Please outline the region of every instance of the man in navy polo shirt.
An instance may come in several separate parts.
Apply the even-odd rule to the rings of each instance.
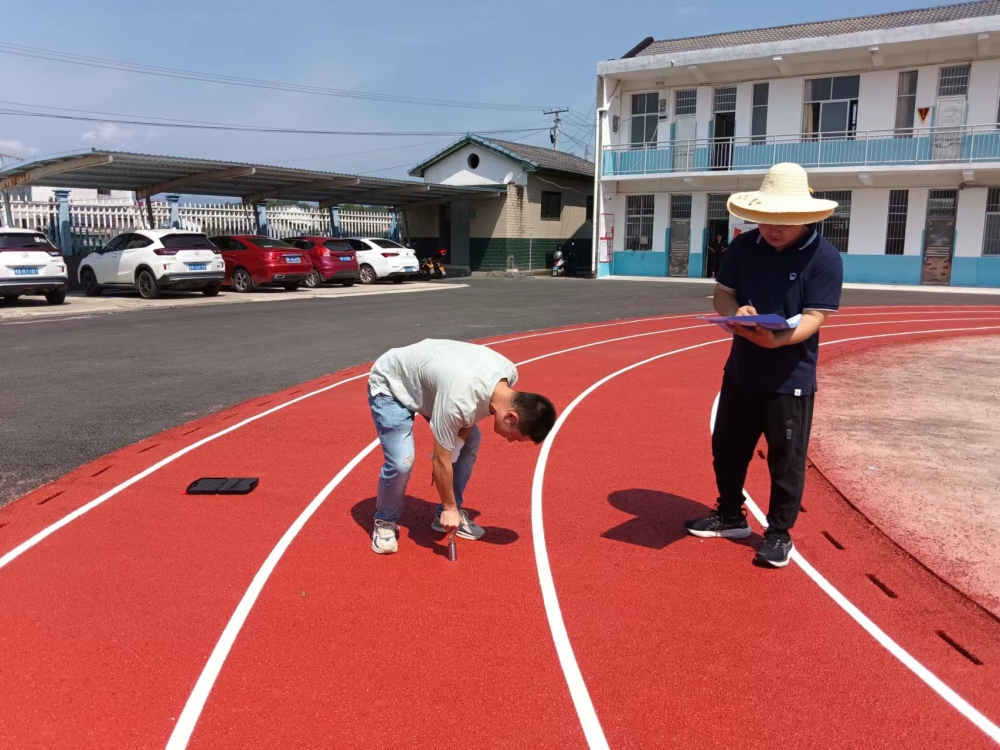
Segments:
[[[759,191],[735,194],[728,200],[730,213],[757,225],[759,229],[739,235],[729,247],[714,291],[714,308],[721,316],[742,316],[775,313],[787,319],[802,314],[796,328],[779,331],[736,325],[727,328],[734,336],[723,379],[712,437],[714,467],[719,495],[715,512],[686,524],[689,533],[699,537],[746,538],[751,532],[745,517],[743,488],[749,464],[761,434],[766,437],[771,484],[768,524],[763,543],[755,558],[758,563],[781,568],[788,564],[793,545],[789,533],[797,518],[804,488],[806,455],[813,411],[820,328],[828,315],[839,308],[843,275],[843,262],[837,249],[819,235],[815,224],[831,215],[838,204],[812,198],[805,171],[796,164],[778,164],[767,173]]]

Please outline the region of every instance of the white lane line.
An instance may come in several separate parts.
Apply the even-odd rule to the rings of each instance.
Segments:
[[[668,320],[683,318],[696,318],[696,315],[707,314],[703,312],[692,312],[692,313],[634,319],[598,324],[528,334],[495,341],[487,341],[484,345],[489,346],[534,338],[602,328]]]
[[[358,379],[368,376],[370,370],[297,397],[237,423],[227,428],[201,439],[161,460],[109,490],[95,499],[71,512],[0,557],[0,570],[4,567],[57,531],[105,502],[129,487],[190,452],[202,446],[253,422],[299,402]],[[487,345],[494,345],[536,336],[553,335],[619,324],[615,323],[580,327],[493,342]],[[624,321],[622,325],[642,321]],[[667,317],[691,317],[680,315]]]
[[[993,723],[898,644],[852,603],[805,559],[798,550],[794,548],[791,558],[824,592],[882,646],[955,709],[996,742],[1000,743],[1000,727]],[[926,331],[904,332],[855,337],[827,342],[820,345],[825,346],[869,339],[958,331],[998,330],[1000,326],[943,329]],[[744,489],[747,507],[765,530],[768,525],[765,515]],[[710,433],[714,430],[720,394],[716,395],[710,418]]]
[[[238,635],[269,577],[285,552],[302,528],[331,493],[355,467],[380,444],[377,438],[355,456],[316,496],[288,529],[264,561],[227,624],[211,654],[173,730],[166,746],[166,750],[182,750],[186,748],[207,698]]]
[[[726,337],[678,349],[652,357],[619,370],[601,379],[584,391],[571,402],[561,414],[544,442],[537,462],[532,485],[531,525],[535,557],[545,610],[557,653],[577,714],[582,726],[590,750],[608,750],[609,746],[605,736],[574,654],[562,616],[549,562],[545,538],[542,500],[545,471],[553,442],[568,417],[585,398],[605,383],[622,374],[659,359],[715,344],[729,342],[732,338]]]
[[[285,533],[263,563],[233,614],[214,648],[185,705],[166,746],[166,750],[185,750],[205,704],[236,639],[266,582],[288,547],[308,520],[342,481],[380,442],[376,439],[355,456],[313,500]],[[611,339],[557,351],[517,363],[518,366],[588,347],[651,335],[706,327],[702,325],[649,332]],[[547,614],[549,605],[546,601]]]
[[[60,529],[97,507],[129,487],[190,452],[200,447],[262,418],[307,399],[363,377],[368,377],[366,373],[345,379],[287,401],[188,445],[114,487],[95,499],[80,507],[47,527],[13,549],[0,557],[0,570],[4,567]]]

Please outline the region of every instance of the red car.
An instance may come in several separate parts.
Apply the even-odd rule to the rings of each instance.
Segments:
[[[209,240],[222,251],[226,271],[224,284],[230,286],[237,292],[252,292],[256,287],[279,285],[290,291],[296,290],[313,272],[309,254],[283,241],[255,235],[212,236]]]
[[[359,266],[355,250],[347,240],[338,238],[310,236],[288,238],[284,241],[308,253],[314,269],[305,283],[307,287],[315,288],[328,281],[338,282],[345,287],[351,287],[359,278]]]

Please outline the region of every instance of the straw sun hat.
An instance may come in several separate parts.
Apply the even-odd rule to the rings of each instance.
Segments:
[[[835,201],[812,198],[806,171],[796,163],[780,163],[770,168],[764,177],[760,189],[756,191],[735,193],[728,199],[727,207],[732,214],[748,222],[778,225],[802,225],[821,221],[831,215],[838,205]]]

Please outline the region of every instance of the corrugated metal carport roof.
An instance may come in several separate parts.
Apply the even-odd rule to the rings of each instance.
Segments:
[[[0,171],[0,190],[26,185],[132,191],[141,199],[163,193],[177,192],[225,197],[239,197],[249,204],[278,198],[299,201],[314,201],[325,207],[348,203],[402,208],[480,196],[493,196],[506,191],[502,188],[457,186],[204,159],[140,154],[93,149],[45,157],[17,164]]]

